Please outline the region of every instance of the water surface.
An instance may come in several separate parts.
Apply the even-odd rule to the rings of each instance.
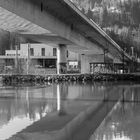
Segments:
[[[123,97],[124,98],[124,102],[118,102],[104,120],[99,127],[93,134],[90,139],[91,140],[139,140],[140,138],[140,86],[139,84],[137,85],[132,85],[124,86],[124,89],[125,93]]]
[[[127,120],[127,115],[122,113],[126,112],[134,114],[135,110],[133,108],[137,106],[138,109],[136,111],[138,114],[139,105],[133,102],[128,102],[132,100],[138,100],[139,85],[133,85],[125,83],[76,83],[50,84],[43,85],[37,85],[31,86],[27,85],[17,86],[4,86],[0,87],[0,140],[4,140],[22,131],[27,132],[34,132],[49,131],[47,132],[55,131],[59,132],[60,139],[65,132],[68,127],[69,127],[69,134],[60,140],[66,139],[69,140],[85,140],[85,139],[110,140],[117,136],[121,140],[121,136],[129,137],[126,133],[131,134],[125,130],[114,132],[115,128],[124,122],[126,122],[122,119]],[[85,117],[88,110],[93,110],[100,102],[100,105],[96,112],[88,114],[87,113],[88,117],[86,119]],[[73,118],[84,118],[83,122],[79,125],[79,121]],[[135,123],[135,119],[128,118],[128,122]],[[127,101],[126,104],[124,101],[123,105],[118,101],[124,99]],[[102,122],[101,126],[97,130],[96,129],[100,124]],[[69,126],[74,127],[73,131]],[[112,119],[112,122],[110,122],[110,115]],[[113,119],[118,119],[116,123]],[[120,109],[121,110],[125,111],[120,113]],[[109,117],[105,118],[106,114]],[[137,122],[139,119],[138,115]],[[138,129],[140,127],[137,125]],[[108,139],[104,138],[109,137]],[[106,119],[103,121],[104,118]],[[94,133],[95,130],[97,131]],[[115,115],[112,114],[115,113]],[[133,115],[130,116],[133,117]],[[122,122],[119,121],[122,120]]]
[[[64,83],[66,84],[53,84],[55,85],[49,84],[45,85],[27,86],[4,86],[0,87],[0,140],[2,140],[8,138],[17,133],[21,131],[35,122],[50,114],[56,113],[61,116],[61,115],[74,116],[78,114],[81,110],[83,110],[88,107],[91,103],[101,101],[103,97],[104,86],[103,88],[100,84],[77,84],[71,83],[73,84]]]

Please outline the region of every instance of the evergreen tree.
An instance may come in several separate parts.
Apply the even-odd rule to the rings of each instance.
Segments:
[[[103,8],[102,19],[102,24],[101,22],[102,27],[106,27],[108,24],[108,19],[109,21],[108,16],[108,14],[107,7],[104,6]]]

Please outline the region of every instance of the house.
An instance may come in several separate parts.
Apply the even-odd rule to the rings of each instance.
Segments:
[[[56,72],[57,53],[57,49],[56,47],[52,47],[45,44],[38,44],[40,43],[33,44],[29,44],[25,43],[27,44],[20,44],[20,46],[18,50],[6,50],[5,53],[6,58],[5,63],[6,61],[6,66],[12,65],[14,66],[17,60],[18,62],[18,66],[22,67],[29,69],[26,67],[29,67],[30,70],[43,71],[43,72],[40,73],[45,73],[46,75],[48,70],[49,72],[47,73],[51,74],[55,74]],[[67,53],[67,69],[70,73],[70,71],[79,72],[80,70],[80,65],[79,67],[80,61],[80,59],[79,54],[72,52],[68,50]],[[33,71],[31,72],[35,73]],[[12,63],[10,62],[13,61]],[[28,64],[29,66],[27,66]]]

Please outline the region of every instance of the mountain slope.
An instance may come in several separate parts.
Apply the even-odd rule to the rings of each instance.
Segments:
[[[103,29],[123,48],[127,48],[127,52],[130,52],[131,50],[131,46],[135,46],[135,52],[140,52],[140,47],[139,49],[140,43],[140,0],[71,0],[83,13],[87,15],[88,18],[92,19]]]

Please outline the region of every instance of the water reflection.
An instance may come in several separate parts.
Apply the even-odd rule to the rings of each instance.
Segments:
[[[63,83],[65,84],[53,85],[57,91],[54,95],[54,91],[52,94],[53,94],[55,98],[54,99],[56,102],[56,109],[52,112],[56,112],[54,113],[49,113],[45,119],[42,119],[36,123],[30,126],[26,129],[25,133],[28,132],[33,133],[30,135],[28,135],[28,138],[23,134],[18,135],[20,138],[20,136],[25,139],[31,139],[33,135],[34,136],[33,140],[38,140],[40,136],[46,138],[44,139],[57,140],[76,140],[78,139],[83,140],[87,139],[91,136],[91,132],[96,129],[99,125],[100,123],[112,108],[116,102],[120,99],[123,92],[123,88],[122,87],[118,87],[118,84],[113,85],[109,83],[101,83],[85,84],[87,83],[81,84],[77,84],[73,83],[69,84],[67,83]],[[50,101],[51,98],[47,99],[46,100]],[[35,133],[33,132],[37,132],[37,134]],[[52,134],[52,132],[56,132]],[[110,103],[107,102],[109,101]]]
[[[52,96],[51,94],[53,90],[53,87],[42,88],[34,87],[26,87],[22,88],[16,87],[9,87],[5,88],[2,88],[0,91],[1,98],[0,99],[0,140],[8,138],[12,135],[20,131],[30,125],[34,122],[40,119],[46,115],[46,114],[55,110],[56,106],[56,102],[52,100],[46,100],[46,96],[48,97]],[[46,93],[47,91],[47,95]]]
[[[26,128],[35,122],[45,117],[46,121],[44,127],[45,128],[35,128],[35,131],[44,131],[47,129],[51,131],[59,130],[56,136],[63,140],[62,137],[63,135],[65,139],[69,139],[68,136],[75,135],[74,132],[78,127],[79,131],[77,134],[82,137],[78,139],[83,140],[89,136],[88,130],[93,130],[93,126],[91,125],[98,117],[99,120],[94,127],[94,130],[98,126],[100,122],[118,100],[120,98],[124,98],[124,100],[134,100],[138,99],[135,93],[136,88],[126,88],[122,87],[116,83],[86,83],[82,84],[76,83],[62,83],[60,84],[50,84],[43,86],[39,85],[33,86],[17,87],[13,86],[7,87],[1,87],[0,94],[0,139],[2,140],[8,138]],[[93,111],[98,102],[102,104],[99,107],[99,112],[97,111],[98,115],[94,117],[91,111]],[[87,126],[83,126],[79,129],[79,118],[83,119]],[[47,123],[50,124],[50,120],[52,121],[51,125],[46,125]],[[68,130],[69,128],[68,135],[66,135],[67,128]],[[55,123],[59,120],[59,125]],[[88,116],[87,115],[88,110],[90,112]],[[85,131],[88,134],[81,133]],[[133,108],[136,105],[132,104]]]
[[[35,122],[46,116],[46,115],[54,112],[58,112],[57,114],[60,116],[66,115],[67,113],[76,115],[78,113],[82,110],[87,106],[91,104],[91,101],[102,100],[103,96],[103,89],[98,88],[101,85],[96,85],[92,84],[88,85],[81,85],[73,83],[74,84],[63,83],[65,84],[59,84],[40,86],[18,87],[13,86],[5,87],[0,87],[0,138],[1,140],[9,138],[10,136],[19,132]]]
[[[124,86],[124,91],[125,93],[123,97],[124,97],[124,102],[121,102],[117,104],[118,105],[114,107],[112,111],[105,119],[96,131],[91,137],[90,140],[139,140],[140,136],[140,96],[139,92],[140,90],[140,85],[131,85],[133,86],[125,87]]]
[[[62,99],[66,99],[68,95],[68,85],[66,84],[58,84],[57,87],[57,110],[59,115],[66,115],[66,109],[64,108],[65,106],[65,102],[65,101],[67,101]]]

